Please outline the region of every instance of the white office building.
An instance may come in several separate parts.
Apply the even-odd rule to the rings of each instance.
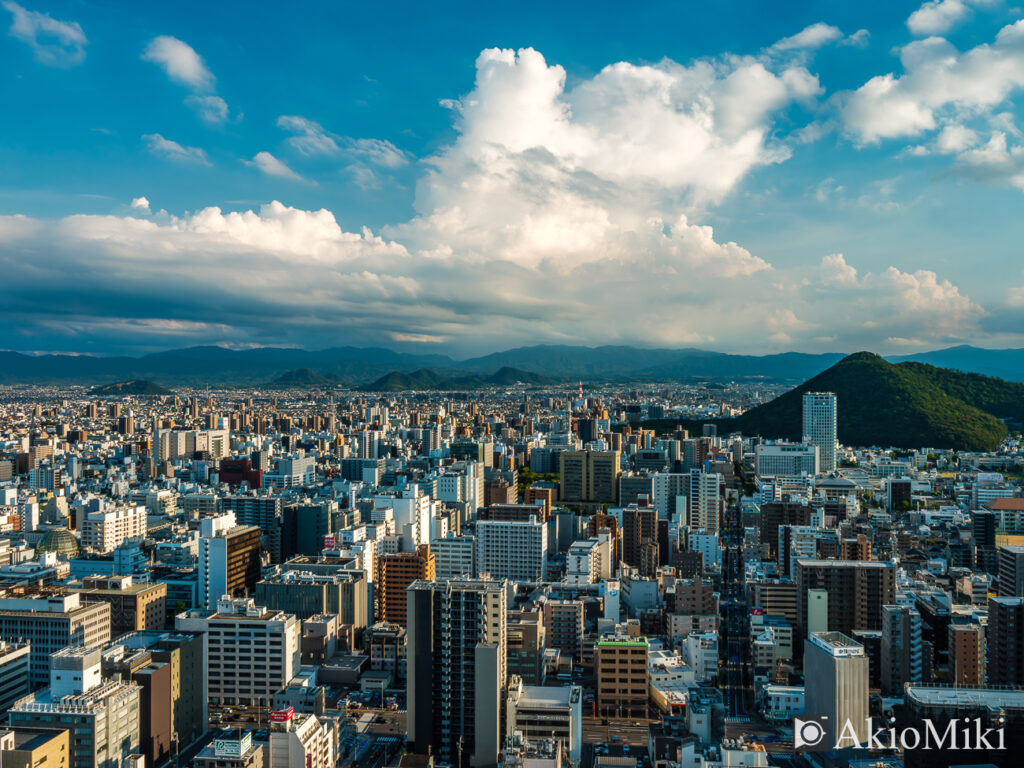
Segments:
[[[547,526],[531,515],[529,521],[479,521],[476,528],[477,548],[477,566],[479,573],[491,579],[507,579],[517,581],[543,581],[548,549]]]
[[[819,447],[809,443],[791,443],[777,442],[761,444],[756,447],[756,472],[759,477],[813,476],[819,473]]]
[[[478,572],[476,566],[476,538],[472,536],[454,536],[450,535],[443,538],[438,538],[431,541],[430,550],[435,557],[435,578],[439,579],[456,578],[462,576],[476,577]]]
[[[218,601],[216,611],[193,610],[177,615],[175,622],[177,631],[203,634],[206,640],[208,701],[212,705],[268,705],[276,692],[285,687],[299,671],[301,622],[294,615],[257,606],[253,599],[229,599]]]

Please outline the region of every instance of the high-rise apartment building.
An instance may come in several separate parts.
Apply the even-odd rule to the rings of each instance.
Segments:
[[[998,548],[998,595],[1005,597],[1024,597],[1024,546],[1016,545],[1003,545]]]
[[[818,447],[819,468],[821,472],[833,472],[837,465],[837,396],[830,392],[807,392],[803,396],[802,442],[811,444]]]
[[[506,591],[504,582],[454,579],[436,582],[416,581],[408,588],[408,700],[407,731],[412,750],[421,755],[432,754],[436,760],[458,766],[493,766],[497,764],[503,736],[502,707],[506,682]]]
[[[205,680],[205,639],[202,635],[169,631],[153,632],[137,632],[122,636],[103,654],[105,658],[136,655],[144,652],[154,664],[163,664],[169,668],[169,698],[170,732],[172,751],[183,751],[208,731],[208,704]]]
[[[260,576],[261,533],[259,528],[249,525],[236,525],[234,512],[228,512],[216,518],[206,518],[200,521],[200,531],[198,561],[199,597],[201,606],[215,606],[223,596],[240,597],[251,595]]]
[[[175,621],[177,631],[206,634],[207,652],[207,694],[210,705],[230,705],[265,706],[272,702],[273,695],[288,684],[298,672],[301,660],[300,638],[301,624],[294,615],[256,605],[254,599],[228,599],[217,602],[215,611],[195,610],[179,614]]]
[[[490,579],[538,582],[544,580],[548,549],[548,526],[532,515],[527,521],[490,520],[478,521],[476,528],[476,566],[480,574]]]
[[[920,613],[913,606],[897,605],[884,605],[882,610],[880,677],[883,692],[891,695],[900,693],[907,682],[920,683],[923,678],[922,622]]]
[[[990,686],[1024,686],[1024,597],[990,597],[986,642],[987,646],[986,659],[987,680]]]
[[[863,743],[868,736],[869,660],[863,646],[840,632],[813,633],[804,641],[804,680],[815,682],[806,686],[804,712],[809,715],[823,715],[828,718],[826,726],[827,733],[822,746],[823,750],[836,746],[842,748],[855,745],[845,739],[840,742],[839,737],[844,731],[855,734],[859,742]]]
[[[684,473],[657,473],[651,476],[652,490],[651,504],[657,509],[659,518],[665,520],[671,519],[678,514],[684,520],[687,507],[689,494],[690,475],[688,471]]]
[[[828,631],[849,634],[858,629],[880,630],[882,626],[882,606],[895,604],[895,568],[891,562],[797,559],[796,564],[796,590],[798,601],[798,624],[802,635],[806,637],[808,624],[808,591],[823,590],[827,593]]]
[[[147,583],[136,583],[131,575],[123,576],[96,576],[83,579],[80,583],[72,583],[67,586],[80,594],[83,604],[106,603],[111,606],[111,637],[116,637],[130,632],[162,629],[165,625],[167,584],[159,582]]]
[[[655,576],[659,562],[658,513],[655,507],[633,504],[622,510],[622,531],[621,558],[623,563],[639,570],[642,576]]]
[[[225,497],[221,506],[225,512],[234,512],[236,524],[246,526],[255,526],[261,531],[263,548],[268,552],[271,563],[280,563],[293,555],[296,543],[294,536],[288,537],[283,529],[283,500],[280,496],[260,495],[251,494]]]
[[[959,687],[983,687],[986,681],[985,666],[985,628],[976,622],[954,622],[949,625],[948,650],[950,676],[953,684]]]
[[[104,553],[111,552],[127,539],[144,537],[147,532],[147,514],[145,506],[135,506],[87,513],[81,528],[82,545],[97,552]]]
[[[579,659],[585,633],[585,615],[583,601],[576,599],[553,599],[545,597],[542,604],[546,643],[546,648],[555,648],[571,659]]]
[[[417,548],[416,552],[403,552],[386,554],[378,559],[379,569],[379,620],[384,622],[401,626],[407,626],[407,598],[406,591],[409,585],[419,580],[433,581],[435,577],[435,557],[428,546],[424,545]]]
[[[712,533],[718,532],[720,527],[722,502],[720,489],[722,476],[717,473],[705,473],[696,469],[690,471],[689,492],[689,500],[687,522],[691,529],[702,530]]]

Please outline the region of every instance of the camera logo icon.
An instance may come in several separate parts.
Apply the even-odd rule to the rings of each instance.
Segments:
[[[794,750],[824,748],[828,746],[824,742],[828,732],[828,716],[816,716],[810,717],[793,718],[793,740]]]

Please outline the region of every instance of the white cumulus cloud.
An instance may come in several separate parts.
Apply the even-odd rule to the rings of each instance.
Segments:
[[[207,89],[213,86],[214,77],[197,52],[188,44],[174,37],[165,35],[154,38],[147,46],[142,56],[144,60],[154,62],[163,68],[169,77],[179,83],[195,89]]]

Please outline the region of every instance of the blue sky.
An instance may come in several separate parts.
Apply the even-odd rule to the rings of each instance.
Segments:
[[[1024,181],[1024,24],[1021,9],[1000,0],[937,0],[920,3],[520,3],[512,6],[472,3],[299,4],[285,10],[232,3],[134,4],[3,0],[0,11],[0,86],[7,117],[0,126],[0,296],[7,347],[19,350],[130,353],[195,344],[331,346],[350,343],[469,354],[526,343],[628,343],[757,352],[805,350],[908,352],[954,344],[1024,346],[1024,264],[1020,251]]]

